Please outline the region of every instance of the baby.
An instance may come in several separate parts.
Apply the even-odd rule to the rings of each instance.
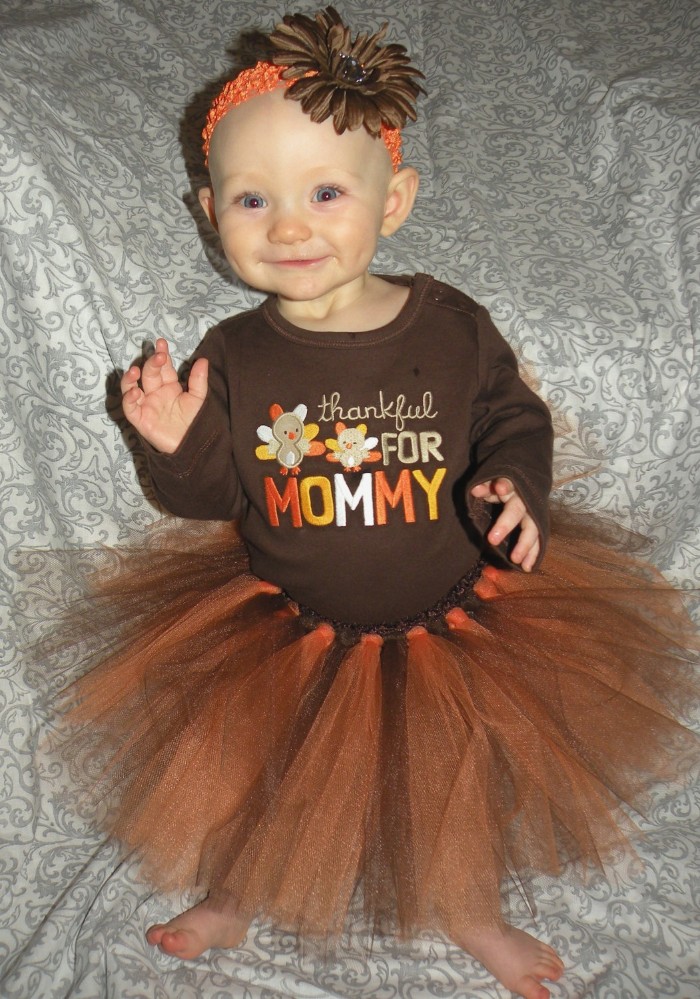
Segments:
[[[418,188],[418,175],[412,167],[394,170],[386,144],[361,127],[338,134],[330,118],[316,124],[297,101],[286,99],[287,89],[280,83],[273,91],[255,95],[227,112],[213,131],[209,153],[211,185],[200,191],[200,202],[218,234],[230,266],[245,283],[274,295],[279,315],[297,328],[329,335],[352,332],[361,337],[396,321],[407,301],[410,289],[369,272],[379,237],[394,234],[410,214]],[[145,440],[163,454],[176,453],[204,403],[208,390],[208,360],[200,357],[192,366],[186,392],[181,386],[164,340],[158,340],[155,352],[142,367],[129,368],[122,380],[124,413]],[[463,932],[455,941],[478,958],[507,987],[528,999],[545,999],[549,994],[540,981],[559,978],[564,967],[552,949],[522,931],[506,927]],[[164,925],[153,926],[148,932],[148,941],[173,955],[192,959],[209,947],[235,947],[247,928],[206,901]],[[503,506],[487,538],[495,546],[520,529],[509,558],[528,572],[534,567],[542,548],[539,529],[509,477],[498,476],[471,487],[473,497]]]

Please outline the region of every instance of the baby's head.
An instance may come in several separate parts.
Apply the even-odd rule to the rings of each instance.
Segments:
[[[362,35],[353,41],[332,7],[312,19],[302,15],[288,16],[270,37],[275,51],[274,60],[245,71],[227,85],[212,106],[203,135],[212,185],[200,191],[200,202],[220,234],[226,256],[236,272],[251,286],[285,295],[293,282],[311,288],[312,271],[321,269],[317,262],[339,254],[345,259],[338,276],[351,278],[358,268],[366,270],[374,254],[378,236],[392,234],[410,213],[417,186],[416,171],[402,167],[400,130],[407,117],[416,118],[412,103],[420,88],[401,46],[378,46],[385,29],[372,39]]]

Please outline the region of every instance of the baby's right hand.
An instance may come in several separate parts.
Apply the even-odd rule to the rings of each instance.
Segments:
[[[204,402],[208,387],[208,360],[199,357],[190,370],[187,390],[183,390],[172,362],[167,342],[160,338],[156,342],[154,354],[145,361],[142,370],[135,364],[127,370],[121,380],[122,402],[125,416],[143,438],[159,451],[170,454],[176,451]]]

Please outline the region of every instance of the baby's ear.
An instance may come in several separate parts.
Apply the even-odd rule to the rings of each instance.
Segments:
[[[416,170],[410,167],[406,167],[393,174],[388,187],[383,223],[380,231],[382,236],[389,236],[396,232],[408,217],[414,204],[419,184],[419,176]]]
[[[218,224],[216,216],[213,190],[209,187],[204,187],[199,190],[198,195],[200,204],[213,228],[218,231]]]

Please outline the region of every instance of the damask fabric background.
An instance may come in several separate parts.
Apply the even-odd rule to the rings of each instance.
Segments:
[[[202,178],[197,139],[204,99],[231,63],[227,50],[242,29],[272,26],[286,9],[271,0],[4,0],[0,8],[0,342],[2,401],[0,472],[4,671],[0,696],[3,766],[0,812],[0,994],[7,999],[283,997],[469,997],[491,999],[505,994],[475,961],[438,938],[404,944],[378,939],[368,960],[349,945],[328,963],[298,951],[292,938],[258,926],[236,952],[214,952],[185,965],[147,946],[143,929],[177,912],[189,900],[155,895],[92,827],[66,776],[42,751],[48,681],[27,670],[22,649],[47,629],[75,578],[30,552],[121,542],[159,517],[133,438],[119,418],[117,376],[157,335],[169,338],[178,362],[186,358],[211,324],[260,300],[232,278],[199,211],[194,193]],[[375,269],[386,272],[428,271],[486,304],[557,412],[562,429],[559,494],[575,508],[602,511],[653,539],[652,558],[671,581],[690,589],[700,584],[700,247],[700,10],[696,0],[384,0],[337,0],[340,12],[359,30],[391,20],[390,40],[405,43],[428,78],[418,123],[406,129],[406,158],[422,172],[422,189],[412,219],[380,250]],[[537,921],[514,899],[519,924],[554,944],[568,966],[565,978],[550,989],[557,999],[700,997],[700,794],[661,787],[636,860],[622,859],[607,882],[597,876],[582,888],[570,877],[536,884]]]

